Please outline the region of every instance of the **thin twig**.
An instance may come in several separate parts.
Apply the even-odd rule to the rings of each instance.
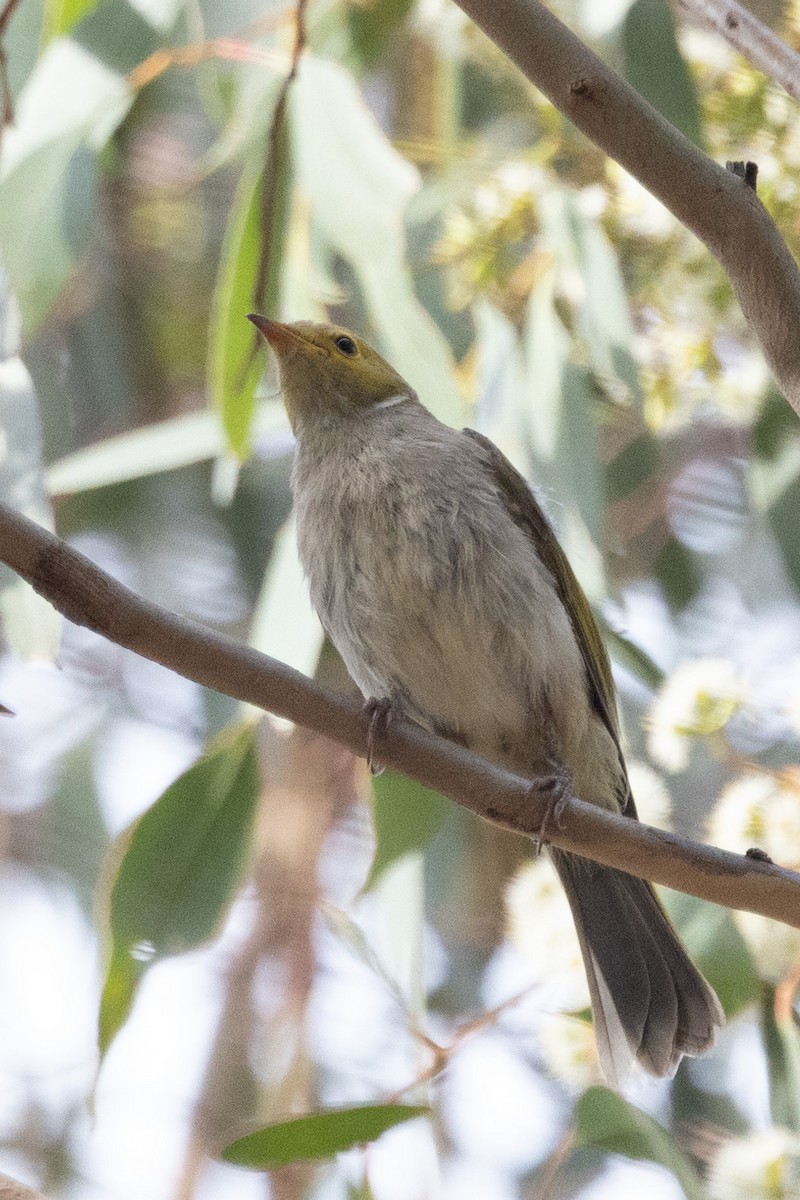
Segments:
[[[785,397],[800,416],[800,270],[755,191],[705,155],[584,44],[538,0],[456,0],[460,7],[499,45],[519,68],[582,132],[632,174],[708,247],[727,273],[744,313],[760,343],[767,361]]]
[[[231,38],[220,38],[209,41],[155,51],[131,70],[126,80],[133,90],[138,91],[151,83],[169,69],[175,67],[193,67],[212,59],[217,59],[238,62],[272,63],[275,59],[274,53],[261,47],[251,45],[244,40]]]
[[[14,119],[13,99],[8,78],[6,53],[3,41],[8,24],[20,0],[7,0],[0,13],[0,104],[2,104],[2,124],[0,128],[0,137],[6,125],[12,123]]]
[[[340,742],[362,757],[366,756],[369,716],[356,701],[330,693],[291,668],[143,599],[53,535],[6,505],[0,505],[0,559],[24,578],[69,619],[204,686],[256,705]],[[753,911],[800,928],[800,876],[779,866],[701,845],[575,799],[569,803],[559,822],[552,822],[548,837],[554,845],[625,872],[729,907]],[[437,737],[404,720],[394,721],[381,739],[381,761],[438,791],[487,820],[535,839],[549,805],[548,797],[532,792],[530,782],[447,740]]]
[[[291,87],[296,77],[302,53],[306,45],[306,14],[307,0],[297,0],[295,15],[295,36],[289,70],[281,86],[269,128],[262,191],[260,221],[261,243],[257,275],[253,289],[253,307],[256,312],[264,312],[267,289],[271,272],[275,267],[275,252],[274,231],[279,183],[283,164],[282,146],[285,124],[285,113]],[[256,330],[249,354],[240,373],[240,379],[244,380],[261,348],[261,338]]]
[[[800,55],[790,47],[756,16],[736,0],[679,0],[680,7],[719,33],[747,60],[769,78],[783,87],[786,92],[796,100],[800,100]]]

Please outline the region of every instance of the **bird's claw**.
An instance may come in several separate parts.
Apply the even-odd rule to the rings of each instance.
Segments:
[[[557,827],[561,827],[563,816],[569,802],[573,797],[571,776],[562,769],[556,773],[538,778],[532,782],[529,789],[530,794],[538,799],[545,799],[547,806],[538,832],[534,840],[534,850],[537,857],[540,853],[546,841],[546,835],[549,826],[554,823]]]
[[[383,765],[377,762],[375,755],[375,745],[377,740],[385,735],[391,722],[393,711],[393,705],[391,700],[387,698],[378,699],[374,698],[367,700],[364,707],[369,716],[369,724],[367,734],[367,764],[371,774],[375,776],[381,775],[385,769]]]

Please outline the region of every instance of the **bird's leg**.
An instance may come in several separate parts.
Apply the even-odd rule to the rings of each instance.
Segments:
[[[369,717],[369,725],[367,733],[367,764],[372,776],[379,776],[386,769],[375,759],[375,745],[377,740],[386,734],[396,707],[391,698],[367,698],[364,707]]]
[[[542,847],[545,843],[548,826],[553,822],[560,828],[564,812],[569,802],[573,797],[572,777],[560,757],[551,751],[548,755],[548,764],[551,768],[552,774],[540,777],[532,782],[529,788],[529,794],[539,799],[545,799],[547,806],[537,834],[534,840],[534,850],[537,857],[541,852]]]

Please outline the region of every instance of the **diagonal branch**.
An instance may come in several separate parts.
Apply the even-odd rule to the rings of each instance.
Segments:
[[[369,717],[356,702],[331,694],[293,669],[141,598],[43,528],[6,506],[0,504],[0,559],[24,578],[68,618],[207,687],[248,702],[339,741],[359,755],[366,756]],[[632,874],[730,907],[754,911],[800,928],[800,875],[755,858],[743,857],[691,842],[577,800],[570,802],[560,824],[551,821],[547,834],[554,845]],[[530,782],[408,722],[397,721],[381,736],[380,761],[439,791],[480,816],[523,835],[536,837],[547,814],[548,801],[530,790]]]
[[[456,0],[460,7],[499,45],[519,68],[581,131],[632,174],[707,246],[726,271],[744,314],[760,342],[767,361],[785,397],[800,416],[800,271],[772,220],[751,186],[707,157],[584,44],[538,0]]]
[[[800,55],[749,10],[735,0],[679,0],[680,7],[722,35],[739,53],[764,74],[784,88],[786,92],[796,100],[800,100]]]

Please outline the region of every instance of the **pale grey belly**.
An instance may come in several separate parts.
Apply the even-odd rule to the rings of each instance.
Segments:
[[[526,539],[498,554],[489,548],[471,577],[460,578],[451,568],[453,557],[463,550],[457,537],[446,558],[451,565],[446,571],[426,559],[423,545],[376,560],[371,542],[356,544],[351,533],[330,528],[325,550],[316,538],[311,551],[301,532],[301,551],[316,609],[364,697],[390,698],[413,718],[501,762],[545,769],[552,746],[543,731],[555,721],[578,734],[588,717],[582,665],[565,613],[542,577]],[[562,738],[562,752],[570,753]]]

